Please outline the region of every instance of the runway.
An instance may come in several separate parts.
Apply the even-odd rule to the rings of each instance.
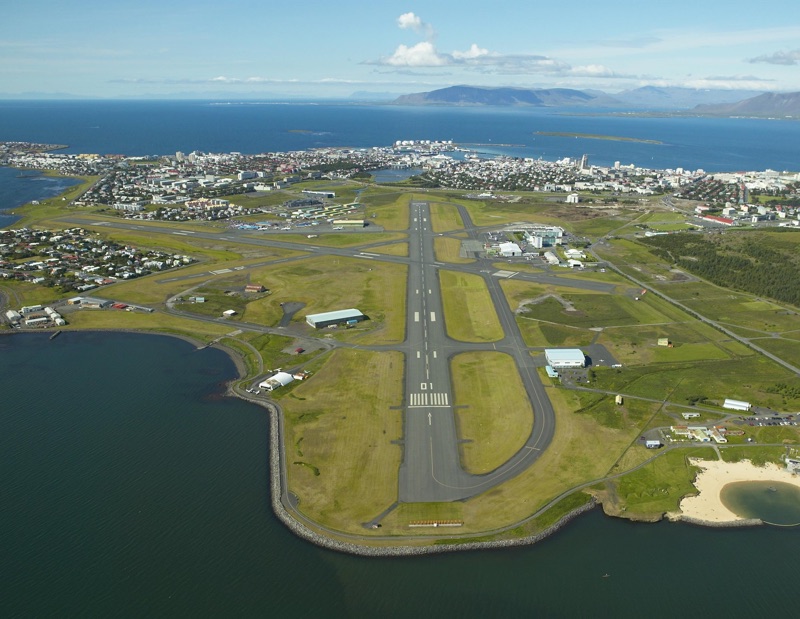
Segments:
[[[428,203],[412,202],[409,235],[409,254],[412,259],[409,266],[408,287],[406,386],[404,417],[404,456],[399,479],[399,501],[404,502],[443,502],[461,500],[483,492],[513,477],[532,464],[550,443],[554,429],[554,412],[544,391],[510,309],[494,277],[483,273],[506,336],[493,347],[514,356],[534,410],[533,429],[523,448],[497,470],[484,475],[473,475],[464,471],[460,462],[450,374],[450,357],[461,352],[486,348],[452,340],[447,336],[444,320]]]

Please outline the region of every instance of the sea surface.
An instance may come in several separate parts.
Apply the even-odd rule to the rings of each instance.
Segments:
[[[791,616],[797,609],[796,557],[800,548],[800,528],[706,529],[680,523],[637,524],[605,517],[599,509],[580,517],[557,534],[536,545],[503,550],[391,559],[357,558],[318,548],[293,536],[271,513],[268,492],[268,416],[259,406],[222,396],[225,381],[235,376],[234,363],[218,349],[199,350],[179,339],[143,334],[66,332],[52,341],[47,334],[0,335],[0,611],[2,617],[505,617],[744,617]]]
[[[79,181],[69,178],[46,176],[39,172],[27,170],[18,170],[0,166],[0,229],[7,227],[17,221],[18,217],[6,214],[6,212],[34,200],[41,200],[59,195]]]
[[[710,171],[763,170],[800,170],[800,122],[753,119],[668,118],[607,115],[607,111],[551,109],[421,107],[311,103],[180,101],[0,101],[0,139],[64,144],[69,147],[63,152],[138,155],[159,155],[194,151],[259,153],[336,146],[388,146],[398,140],[452,140],[489,155],[498,154],[554,160],[588,154],[590,163],[608,166],[617,161],[653,168],[700,168]],[[651,140],[661,144],[541,135],[537,132],[563,132]]]

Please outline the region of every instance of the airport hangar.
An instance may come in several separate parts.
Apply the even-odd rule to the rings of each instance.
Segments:
[[[343,324],[354,324],[367,318],[359,309],[347,309],[316,314],[311,314],[306,316],[306,322],[311,326],[317,329],[323,328],[334,325]]]
[[[585,357],[583,353],[580,349],[545,349],[545,355],[548,365],[555,369],[582,368],[585,366]]]

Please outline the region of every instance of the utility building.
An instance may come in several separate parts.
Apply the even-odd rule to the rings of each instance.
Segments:
[[[332,325],[343,324],[354,324],[367,318],[359,309],[346,309],[336,311],[307,315],[306,322],[311,326],[318,329],[327,327]]]
[[[545,355],[548,365],[555,369],[568,368],[583,368],[585,365],[585,357],[580,349],[545,349]]]

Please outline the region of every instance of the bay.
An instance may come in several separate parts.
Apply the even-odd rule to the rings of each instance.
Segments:
[[[8,101],[0,101],[0,139],[68,144],[64,152],[137,155],[159,155],[193,151],[258,153],[338,146],[364,147],[388,146],[398,140],[451,140],[469,145],[487,155],[501,154],[550,160],[588,155],[590,163],[607,166],[617,161],[653,168],[700,168],[710,171],[765,170],[800,170],[797,147],[800,136],[800,122],[758,119],[610,116],[604,111],[579,110],[580,116],[563,109],[423,107],[305,103],[185,101]],[[621,137],[660,142],[652,143],[541,135],[537,132],[560,132]]]
[[[0,167],[0,229],[10,226],[19,219],[18,217],[4,213],[34,200],[41,200],[56,196],[62,193],[72,186],[78,183],[77,179],[47,176],[39,172],[27,170],[23,171],[6,167]]]
[[[180,339],[141,334],[67,331],[53,341],[45,334],[17,334],[0,338],[0,566],[0,616],[195,617],[396,617],[425,616],[648,617],[767,616],[792,613],[797,597],[792,558],[800,548],[800,528],[707,529],[676,523],[638,524],[607,518],[598,509],[570,523],[565,529],[537,545],[502,550],[404,558],[366,559],[323,550],[295,537],[272,515],[268,494],[268,417],[259,406],[222,396],[225,382],[236,375],[230,357],[215,349],[198,350]]]

